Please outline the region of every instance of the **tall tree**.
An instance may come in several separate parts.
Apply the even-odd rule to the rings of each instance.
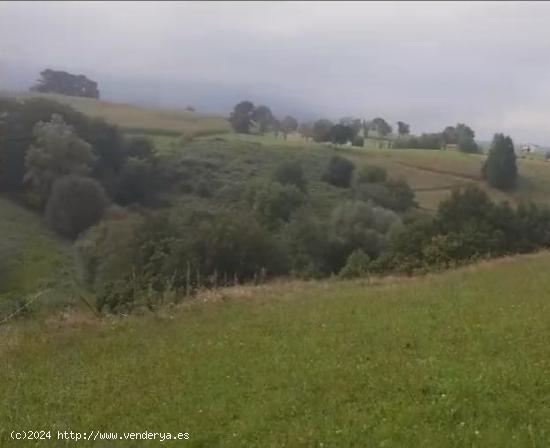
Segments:
[[[312,135],[314,141],[319,142],[325,142],[330,141],[330,137],[331,131],[333,124],[330,120],[326,119],[320,119],[315,122],[313,126]]]
[[[253,110],[251,118],[258,126],[259,133],[263,134],[269,130],[274,124],[275,118],[270,108],[264,105],[260,105]]]
[[[301,123],[299,126],[298,131],[302,137],[308,140],[313,137],[313,124],[311,123]]]
[[[349,142],[353,139],[354,135],[353,129],[349,126],[341,124],[336,124],[331,128],[330,133],[330,141],[335,144],[345,144]]]
[[[74,75],[64,71],[59,71],[50,69],[46,69],[40,73],[41,77],[38,81],[36,85],[32,86],[29,90],[46,93],[55,93],[73,96],[87,97],[94,98],[99,98],[98,83],[89,79],[83,75]]]
[[[491,148],[482,170],[482,174],[489,184],[494,187],[503,190],[508,190],[512,188],[516,185],[518,172],[516,161],[516,156],[512,139],[508,136],[501,133],[496,133],[493,139]]]
[[[478,147],[474,139],[475,135],[474,131],[468,126],[462,123],[458,123],[456,127],[457,139],[457,145],[459,150],[470,153],[478,152]]]
[[[392,128],[383,118],[379,117],[378,117],[372,120],[372,129],[373,129],[381,136],[386,136],[392,132]]]
[[[230,123],[236,132],[247,134],[250,133],[250,128],[252,124],[252,116],[255,110],[254,105],[251,101],[243,101],[235,105],[234,109],[230,115],[229,120]]]
[[[397,124],[399,137],[400,136],[408,135],[410,132],[410,125],[402,121],[398,121]]]
[[[340,119],[339,123],[348,127],[351,128],[351,129],[353,133],[352,140],[358,135],[363,125],[361,119],[352,116],[348,117],[344,117]]]
[[[280,127],[286,139],[288,134],[294,132],[298,129],[298,122],[295,117],[289,116],[285,116],[281,122],[281,126]]]
[[[456,144],[458,140],[458,136],[456,128],[453,126],[447,126],[442,133],[442,137],[444,145],[449,144]]]

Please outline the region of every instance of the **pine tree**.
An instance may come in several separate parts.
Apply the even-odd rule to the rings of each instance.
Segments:
[[[513,142],[511,138],[502,134],[495,134],[488,157],[482,169],[483,176],[491,186],[503,190],[508,190],[515,187],[517,179],[517,172],[516,157]]]

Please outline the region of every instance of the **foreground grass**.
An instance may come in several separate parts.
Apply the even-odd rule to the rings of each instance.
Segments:
[[[359,447],[382,446],[445,446],[514,447],[548,446],[550,442],[550,308],[549,253],[486,264],[424,278],[363,283],[329,283],[293,284],[245,290],[231,299],[192,305],[160,315],[96,321],[79,315],[46,322],[23,322],[0,329],[0,423],[0,446],[10,446],[9,430],[23,429],[190,432],[189,446],[292,446]],[[108,446],[156,446],[159,442],[120,443]]]

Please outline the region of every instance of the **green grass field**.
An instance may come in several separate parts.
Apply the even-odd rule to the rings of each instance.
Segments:
[[[433,447],[541,447],[550,445],[550,338],[549,253],[492,262],[427,277],[350,282],[295,283],[225,290],[194,303],[153,315],[97,320],[86,314],[72,314],[0,328],[0,385],[0,445],[12,447],[8,433],[14,429],[190,432],[189,446],[304,447],[428,446]],[[80,441],[79,446],[157,446],[158,442],[103,445]],[[61,446],[56,443],[43,443],[39,446]]]

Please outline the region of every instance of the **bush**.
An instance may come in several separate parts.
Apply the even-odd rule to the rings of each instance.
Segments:
[[[152,159],[154,156],[154,146],[150,139],[145,137],[138,136],[130,138],[126,144],[125,153],[127,157],[131,157],[141,159]]]
[[[363,277],[367,275],[369,266],[370,260],[369,256],[362,251],[361,249],[357,249],[351,253],[347,259],[346,263],[339,273],[340,277],[345,278],[350,278]]]
[[[350,185],[355,165],[347,159],[339,156],[333,156],[330,160],[323,176],[324,181],[335,186],[343,188],[348,188]]]
[[[379,256],[386,244],[386,235],[389,235],[393,226],[400,225],[401,221],[396,214],[388,210],[360,201],[348,201],[335,208],[330,218],[330,251],[328,263],[333,272],[339,272],[352,252],[357,249],[361,249],[373,259]]]
[[[364,137],[358,135],[354,137],[352,141],[352,145],[356,147],[363,147],[364,145]]]
[[[292,185],[305,192],[307,184],[302,166],[299,162],[293,160],[289,160],[280,164],[276,169],[273,176],[274,180],[284,185]]]
[[[355,184],[370,183],[378,183],[385,182],[387,178],[387,173],[385,169],[381,167],[370,165],[363,165],[356,171],[355,176]]]
[[[98,309],[106,307],[113,311],[127,311],[138,306],[154,307],[165,300],[176,300],[187,292],[203,287],[212,287],[235,281],[242,282],[288,272],[288,263],[283,242],[271,234],[249,212],[224,210],[213,212],[196,210],[170,215],[163,213],[142,218],[130,217],[102,222],[88,232],[77,244],[86,280],[98,296]]]
[[[70,175],[61,178],[55,182],[50,196],[47,203],[45,215],[49,225],[61,235],[70,238],[74,238],[83,231],[100,220],[104,212],[108,201],[102,186],[93,179],[74,175]]]
[[[291,273],[296,276],[308,278],[313,277],[315,278],[320,277],[330,272],[327,262],[329,247],[327,240],[328,230],[325,225],[308,210],[302,209],[297,212],[288,223],[281,230],[281,234],[287,250]]]
[[[153,168],[149,161],[135,157],[129,157],[126,161],[116,181],[116,186],[114,194],[114,199],[118,204],[125,205],[136,203],[144,204],[154,193]]]
[[[354,191],[355,198],[365,201],[371,200],[378,205],[385,208],[400,212],[404,212],[415,205],[414,197],[414,193],[405,181],[401,180],[388,180],[383,183],[361,183],[355,186]]]
[[[299,189],[293,185],[283,185],[279,182],[265,181],[260,180],[251,183],[246,194],[248,204],[254,212],[258,214],[260,221],[265,224],[268,228],[277,228],[283,223],[289,221],[291,214],[305,202],[305,198]]]
[[[393,148],[398,149],[441,149],[443,142],[441,133],[436,133],[426,134],[426,133],[419,136],[401,136],[393,142]]]

